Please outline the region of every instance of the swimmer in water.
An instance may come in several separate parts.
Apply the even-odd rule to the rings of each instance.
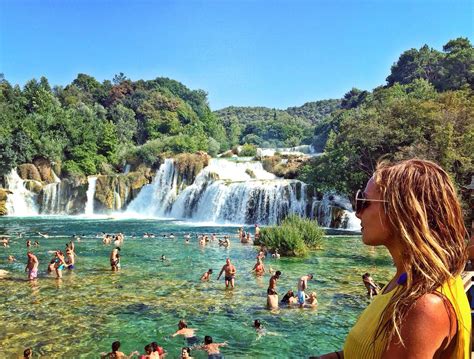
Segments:
[[[184,336],[188,344],[188,345],[192,345],[196,343],[197,343],[198,340],[194,332],[198,330],[193,328],[188,328],[186,321],[182,320],[180,320],[178,324],[178,330],[171,336],[174,337],[180,335]]]
[[[208,359],[219,359],[223,358],[221,352],[220,354],[219,348],[223,346],[227,346],[227,342],[221,343],[213,343],[213,340],[211,336],[205,336],[204,340],[204,344],[202,345],[193,346],[191,349],[196,350],[203,350],[207,352],[208,354]]]
[[[118,341],[116,341],[112,343],[112,351],[108,353],[101,353],[101,358],[104,359],[129,359],[133,357],[134,355],[138,355],[141,354],[137,351],[132,352],[129,356],[127,356],[122,352],[119,351],[120,345],[122,344]]]
[[[212,273],[214,272],[212,271],[214,270],[210,269],[202,275],[200,279],[202,281],[209,281]]]

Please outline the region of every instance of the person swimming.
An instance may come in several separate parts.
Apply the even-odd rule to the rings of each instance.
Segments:
[[[208,354],[208,359],[222,359],[223,357],[219,350],[219,348],[223,346],[227,346],[227,342],[221,343],[213,343],[213,340],[211,336],[205,336],[204,340],[204,344],[200,345],[193,346],[191,349],[198,350],[203,350],[207,352]]]
[[[127,356],[122,352],[118,351],[121,345],[120,341],[116,341],[112,343],[112,351],[108,353],[101,353],[100,355],[102,359],[129,359],[133,357],[134,355],[138,355],[141,354],[137,351],[132,352],[129,356]]]
[[[188,328],[188,326],[185,320],[180,320],[178,324],[178,330],[171,336],[174,337],[180,335],[184,336],[188,344],[188,345],[192,345],[198,342],[198,338],[196,337],[195,332],[197,329],[192,328]]]

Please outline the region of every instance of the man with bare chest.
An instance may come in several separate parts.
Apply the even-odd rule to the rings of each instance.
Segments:
[[[235,266],[231,263],[230,258],[226,258],[226,263],[222,268],[217,278],[217,280],[219,280],[223,272],[225,272],[225,282],[226,288],[228,288],[230,284],[231,288],[234,288],[234,282],[236,270]]]

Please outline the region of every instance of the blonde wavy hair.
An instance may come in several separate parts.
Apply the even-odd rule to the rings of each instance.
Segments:
[[[399,286],[383,313],[376,335],[385,337],[387,347],[395,335],[403,346],[400,329],[401,324],[414,303],[424,294],[433,293],[444,283],[461,273],[467,260],[467,231],[464,224],[462,213],[456,190],[448,174],[438,165],[430,161],[418,159],[412,159],[396,163],[380,162],[374,174],[374,180],[381,194],[384,204],[385,213],[389,221],[393,235],[401,240],[403,264],[407,274],[407,280],[405,286]]]

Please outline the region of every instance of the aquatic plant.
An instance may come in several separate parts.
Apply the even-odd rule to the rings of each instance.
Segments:
[[[305,256],[310,249],[314,249],[319,246],[324,235],[324,230],[318,226],[316,221],[300,217],[296,215],[290,215],[277,226],[268,227],[261,230],[259,239],[255,241],[255,245],[263,245],[272,251],[277,249],[281,255],[288,256]]]

